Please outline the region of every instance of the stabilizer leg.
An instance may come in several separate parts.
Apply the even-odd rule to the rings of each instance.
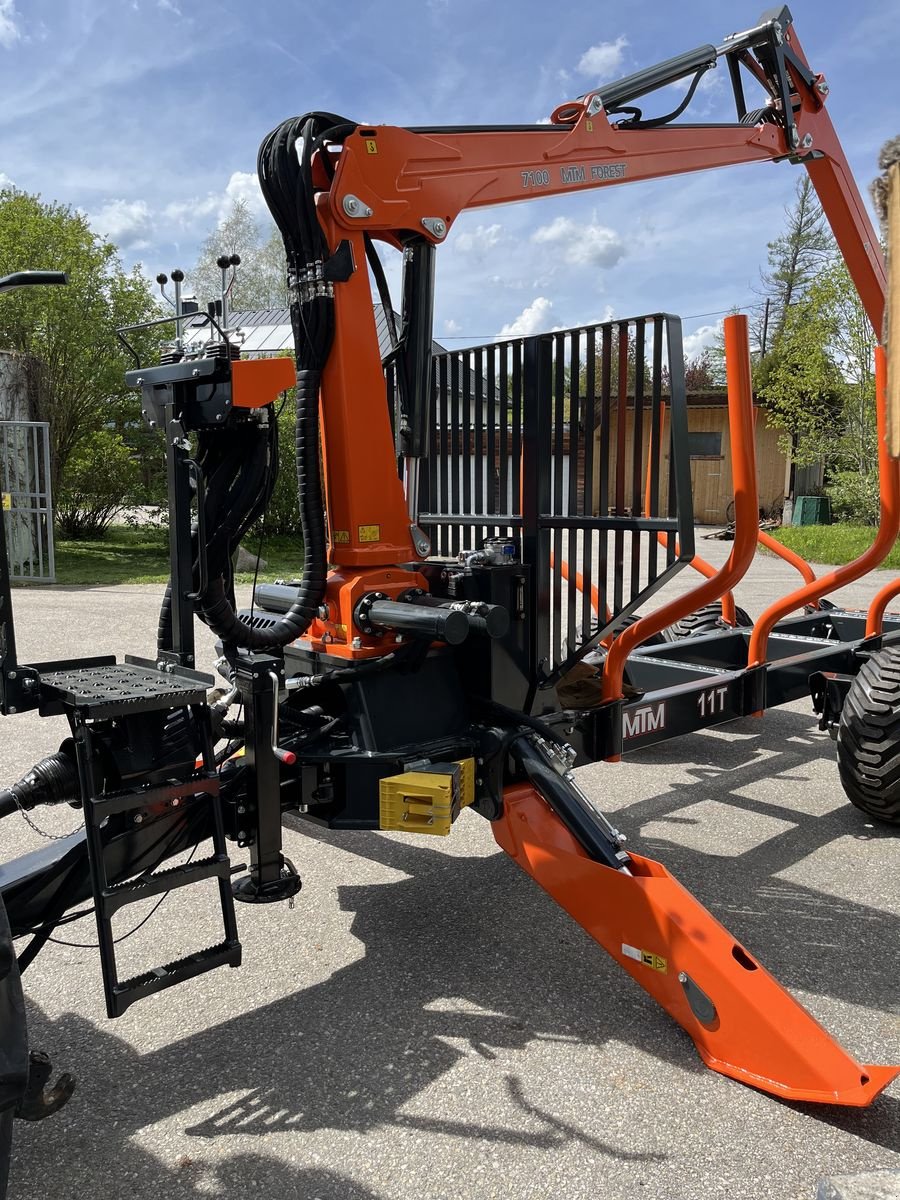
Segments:
[[[900,1066],[859,1065],[810,1015],[659,863],[629,852],[622,870],[591,858],[558,814],[530,783],[505,790],[503,816],[491,824],[498,844],[562,906],[692,1037],[704,1062],[713,1070],[784,1099],[866,1107],[900,1072]],[[568,782],[557,775],[558,786]]]

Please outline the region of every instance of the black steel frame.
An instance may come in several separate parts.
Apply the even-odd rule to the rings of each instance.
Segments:
[[[478,550],[486,539],[506,536],[517,543],[522,561],[532,566],[527,607],[533,615],[535,683],[546,689],[632,614],[694,555],[694,539],[681,324],[672,314],[655,314],[444,353],[434,358],[430,453],[419,481],[418,524],[430,535],[436,555],[452,557]],[[661,435],[664,406],[669,415],[669,436],[665,446]],[[592,606],[592,589],[596,587],[602,607],[599,620]],[[664,461],[668,450],[668,481],[664,481]]]

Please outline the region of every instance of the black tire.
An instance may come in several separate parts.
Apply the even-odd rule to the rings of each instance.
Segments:
[[[665,640],[671,642],[720,631],[731,627],[722,619],[722,602],[718,601],[699,609],[663,631],[662,635]],[[745,610],[736,605],[735,610],[736,626],[741,627],[751,627],[754,621]]]
[[[837,737],[837,757],[841,782],[850,802],[868,815],[885,823],[900,825],[900,647],[888,647],[875,653],[864,663],[849,690],[842,710]]]

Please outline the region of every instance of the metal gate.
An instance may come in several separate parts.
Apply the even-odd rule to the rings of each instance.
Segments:
[[[548,680],[555,680],[611,630],[618,628],[694,554],[694,545],[681,322],[671,314],[656,314],[448,352],[434,358],[430,455],[419,480],[419,523],[432,539],[436,555],[452,557],[481,546],[486,538],[504,536],[518,541],[524,561],[534,565],[530,610],[539,615],[537,656]]]
[[[45,422],[23,421],[0,421],[0,477],[10,575],[11,580],[55,583],[55,567],[50,473],[49,424]]]

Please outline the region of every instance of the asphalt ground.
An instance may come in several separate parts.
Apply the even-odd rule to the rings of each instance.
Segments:
[[[782,1103],[704,1068],[689,1038],[495,846],[487,823],[467,811],[445,841],[366,833],[308,835],[296,820],[285,830],[285,848],[305,880],[296,906],[239,906],[245,965],[238,971],[220,970],[144,1001],[114,1023],[105,1019],[97,951],[50,944],[25,975],[31,1040],[80,1081],[70,1105],[42,1125],[18,1125],[10,1200],[237,1197],[361,1200],[518,1197],[690,1200],[812,1200],[818,1177],[900,1167],[900,1082],[865,1111]],[[798,703],[765,716],[666,743],[622,762],[585,767],[581,782],[629,836],[629,845],[661,860],[861,1062],[900,1062],[900,835],[867,822],[842,796],[829,737],[819,732],[808,704]],[[160,588],[17,590],[14,600],[22,661],[104,652],[152,654]],[[212,896],[199,890],[171,895],[151,920],[121,946],[123,975],[216,941]],[[62,722],[23,715],[2,723],[0,779],[11,780],[59,743]],[[782,563],[763,557],[751,567],[737,598],[754,615],[797,578]],[[3,861],[42,843],[23,819],[3,821]],[[76,827],[79,816],[69,808],[34,814],[44,829],[58,834]],[[849,606],[866,604],[881,578],[839,594]],[[71,941],[94,941],[90,918],[60,932]],[[700,552],[720,562],[728,545],[699,541]],[[121,917],[124,932],[147,910],[136,906]],[[198,665],[212,662],[209,639],[202,640]],[[694,581],[685,573],[671,591]]]

